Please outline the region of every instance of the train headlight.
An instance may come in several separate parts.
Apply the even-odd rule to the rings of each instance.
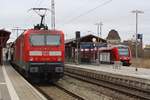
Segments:
[[[33,61],[33,57],[31,57],[30,56],[29,61]]]
[[[61,61],[63,59],[59,57],[57,60],[57,61]]]

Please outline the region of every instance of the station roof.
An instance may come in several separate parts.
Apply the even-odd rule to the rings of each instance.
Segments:
[[[6,47],[6,43],[9,38],[9,37],[11,33],[12,32],[7,31],[3,29],[0,29],[0,48],[4,47],[5,45]]]
[[[97,39],[96,40],[96,41],[100,41],[102,43],[106,43],[108,42],[104,39],[99,37],[92,34],[90,34],[80,37],[80,42],[93,42],[93,38]],[[76,43],[76,39],[75,38],[71,39],[65,40],[65,45],[75,45]]]

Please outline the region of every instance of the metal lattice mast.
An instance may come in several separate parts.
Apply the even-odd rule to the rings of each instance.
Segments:
[[[102,27],[103,23],[102,22],[94,24],[97,25],[97,31],[98,37],[102,37]]]
[[[51,0],[51,28],[54,29],[55,29],[55,1],[53,0]]]

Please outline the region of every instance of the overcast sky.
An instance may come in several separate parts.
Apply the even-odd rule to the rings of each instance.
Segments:
[[[144,37],[144,44],[150,44],[150,0],[55,0],[56,14],[56,28],[60,30],[64,30],[66,38],[73,38],[75,35],[75,31],[81,31],[81,35],[85,35],[89,33],[91,33],[97,35],[96,32],[96,27],[95,23],[102,21],[103,24],[102,29],[102,37],[105,38],[108,34],[108,32],[112,29],[114,29],[118,31],[121,38],[123,40],[131,39],[135,33],[135,14],[131,13],[131,11],[136,9],[144,11],[144,14],[140,14],[139,17],[139,25],[138,29],[139,33],[142,33]],[[26,28],[32,28],[34,24],[37,24],[40,20],[38,16],[32,11],[28,12],[29,9],[35,7],[43,7],[50,8],[50,6],[51,0],[1,0],[0,7],[0,28],[4,28],[11,31],[11,29],[15,27]],[[50,18],[51,20],[50,15],[52,13],[48,12],[46,19],[46,22],[50,28],[51,23]],[[16,36],[15,32],[13,31],[10,41],[14,40]]]

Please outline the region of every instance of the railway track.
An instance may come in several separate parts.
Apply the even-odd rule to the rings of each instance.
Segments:
[[[103,76],[103,78],[101,79],[97,79],[95,75],[91,74],[88,72],[88,74],[90,74],[89,76],[86,76],[87,73],[85,72],[82,71],[82,75],[81,73],[79,74],[80,71],[79,70],[77,71],[73,70],[69,70],[69,68],[66,68],[65,71],[65,75],[67,75],[74,78],[79,79],[83,81],[84,81],[97,85],[105,87],[110,89],[121,93],[135,98],[138,100],[150,100],[150,91],[146,89],[145,90],[141,88],[141,89],[138,87],[130,87],[134,84],[128,85],[118,84],[118,81],[115,80],[114,83],[113,80],[111,79],[112,81],[110,81],[112,82],[108,81],[110,77]],[[105,78],[106,80],[103,79]],[[98,75],[97,76],[98,78]],[[120,80],[121,82],[121,79]]]
[[[35,86],[39,92],[40,91],[48,100],[85,100],[85,98],[80,96],[80,95],[77,94],[71,91],[70,91],[59,84],[57,83],[53,84],[47,85],[49,84],[43,85],[35,85]]]
[[[85,100],[84,97],[81,96],[75,93],[73,93],[73,92],[66,89],[60,85],[56,83],[57,84],[54,84],[56,87],[62,90],[72,96],[78,100]]]

